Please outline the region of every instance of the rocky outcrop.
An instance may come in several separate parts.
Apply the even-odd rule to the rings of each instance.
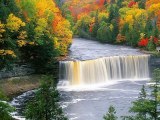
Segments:
[[[156,67],[160,68],[160,57],[152,56],[151,55],[150,62],[150,66],[153,68],[158,68]]]
[[[30,64],[14,64],[11,69],[7,69],[5,68],[0,71],[0,79],[5,78],[15,77],[19,76],[23,76],[33,74],[35,71],[31,66]]]

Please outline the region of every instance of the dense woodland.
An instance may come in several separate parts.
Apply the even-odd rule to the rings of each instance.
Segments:
[[[64,4],[69,6],[68,7],[69,11],[70,10],[73,17],[74,22],[75,20],[74,32],[81,37],[95,39],[101,42],[107,43],[120,44],[124,44],[136,47],[141,47],[151,51],[155,49],[155,47],[159,45],[159,41],[160,19],[160,4],[159,0],[88,0],[84,1],[78,0],[69,0],[69,3],[68,1]]]
[[[51,71],[59,57],[67,55],[68,49],[72,43],[72,36],[77,35],[80,37],[87,38],[99,41],[103,43],[118,44],[122,44],[141,48],[150,51],[154,51],[160,44],[159,37],[160,27],[160,0],[63,0],[0,0],[0,70],[4,68],[9,68],[16,63],[26,62],[31,64],[37,71],[43,73]],[[29,119],[33,119],[38,120],[43,119],[47,120],[54,119],[64,120],[68,119],[63,114],[62,110],[57,103],[59,100],[59,96],[55,85],[52,84],[53,80],[52,77],[45,76],[39,92],[38,91],[33,99],[26,109],[26,117]],[[159,75],[160,71],[158,69],[155,73],[155,78],[153,82],[157,83],[151,86],[152,91],[151,95],[147,97],[147,95],[144,87],[143,87],[138,100],[133,103],[133,107],[131,107],[131,112],[136,113],[136,116],[126,116],[122,119],[129,120],[158,120],[159,114],[157,108],[160,104],[159,95],[159,79],[160,79]],[[1,100],[7,100],[0,90],[0,119],[8,120],[12,119],[9,113],[15,110],[14,109]],[[111,106],[108,113],[104,117],[105,120],[116,120],[115,111],[114,107]]]
[[[37,68],[45,68],[52,67],[55,57],[67,54],[68,48],[72,41],[72,33],[71,29],[70,22],[63,17],[60,10],[57,6],[55,2],[51,0],[10,0],[12,1],[5,0],[1,0],[0,5],[0,60],[1,58],[0,66],[1,70],[4,67],[8,66],[13,63],[18,62],[28,62],[33,64]]]

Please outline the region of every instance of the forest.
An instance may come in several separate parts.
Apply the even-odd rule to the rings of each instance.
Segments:
[[[32,120],[48,120],[52,119],[61,120],[66,120],[68,119],[63,113],[63,109],[58,105],[60,95],[56,88],[58,80],[57,79],[57,67],[59,61],[64,59],[68,56],[70,45],[71,47],[73,38],[84,38],[99,42],[103,44],[108,44],[129,46],[146,51],[156,51],[156,47],[160,47],[160,0],[0,0],[0,70],[8,69],[12,69],[14,64],[18,64],[29,63],[35,70],[35,74],[43,74],[41,80],[40,90],[36,92],[34,98],[28,104],[24,113],[27,119]],[[159,75],[160,71],[158,68],[154,73],[153,78],[154,85],[150,86],[151,90],[149,96],[144,85],[137,100],[133,102],[130,112],[135,114],[135,116],[123,116],[123,120],[159,120],[159,114],[158,107],[160,103],[159,92],[160,79]],[[4,101],[9,101],[0,89],[0,117],[3,120],[11,120],[10,112],[16,110]],[[114,107],[110,106],[108,111],[104,117],[105,120],[117,120],[116,111]],[[52,76],[56,74],[56,77]]]

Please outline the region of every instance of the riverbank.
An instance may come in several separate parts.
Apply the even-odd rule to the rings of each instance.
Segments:
[[[30,75],[28,76],[12,77],[11,78],[1,79],[0,82],[0,89],[9,99],[10,100],[14,97],[30,90],[32,90],[38,88],[39,88],[40,84],[40,77],[41,79],[42,75]]]

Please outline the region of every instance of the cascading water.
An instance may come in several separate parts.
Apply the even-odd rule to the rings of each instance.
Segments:
[[[99,84],[104,83],[108,81],[115,80],[121,80],[128,79],[126,80],[133,79],[144,79],[149,78],[149,67],[148,63],[149,57],[148,55],[134,55],[130,56],[114,56],[101,58],[93,60],[79,61],[61,61],[60,64],[60,80],[65,80],[69,81],[70,85],[84,85]]]

